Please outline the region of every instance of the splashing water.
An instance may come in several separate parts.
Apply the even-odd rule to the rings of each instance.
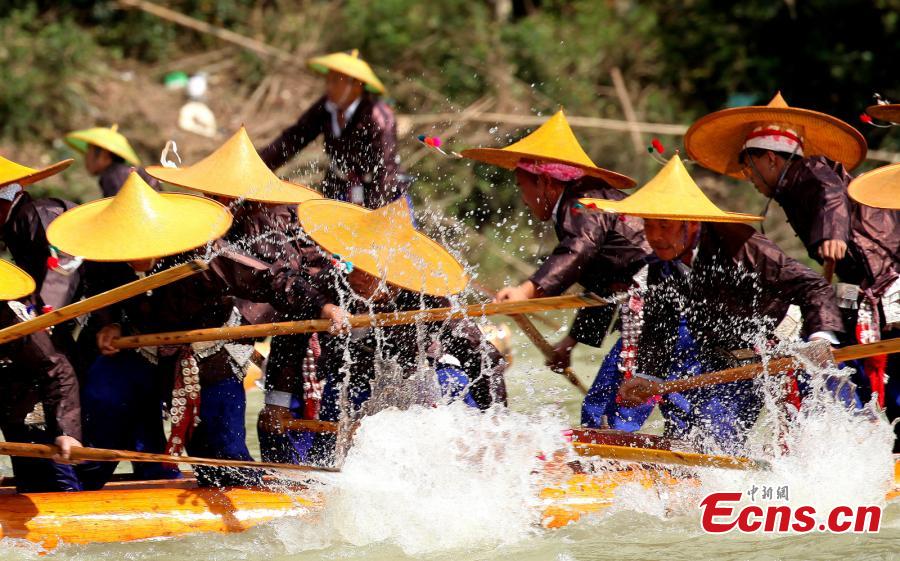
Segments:
[[[536,512],[536,480],[533,473],[540,465],[536,452],[554,450],[564,445],[560,433],[564,426],[563,420],[548,412],[530,416],[497,409],[482,414],[458,403],[436,408],[415,407],[406,411],[392,409],[364,418],[355,436],[355,443],[348,456],[337,486],[327,496],[324,523],[341,540],[359,546],[388,541],[396,543],[410,556],[442,550],[506,544],[520,541],[535,532]]]

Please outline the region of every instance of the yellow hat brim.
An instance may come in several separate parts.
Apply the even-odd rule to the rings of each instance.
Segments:
[[[412,291],[442,297],[459,293],[467,286],[468,278],[463,267],[445,248],[400,220],[384,220],[374,211],[345,202],[324,199],[312,201],[299,205],[298,216],[301,226],[316,243],[328,252],[339,255],[342,260],[351,262],[354,267],[398,287]]]
[[[568,159],[552,157],[540,154],[521,152],[500,148],[475,148],[465,150],[460,153],[463,157],[504,168],[510,170],[514,170],[522,159],[564,164],[581,169],[587,175],[602,179],[610,185],[620,189],[627,189],[635,186],[635,180],[629,177],[610,170],[593,166],[588,166]]]
[[[43,168],[36,169],[21,165],[4,158],[0,158],[0,188],[13,183],[17,183],[24,187],[54,175],[62,171],[71,165],[74,159],[67,159]]]
[[[106,150],[122,158],[127,162],[135,166],[142,165],[139,158],[125,137],[120,133],[110,128],[102,127],[97,127],[71,132],[63,139],[72,148],[81,153],[86,153],[88,145],[94,145]]]
[[[900,162],[878,168],[863,174],[851,181],[848,190],[850,197],[860,203],[871,207],[895,210],[900,210]]]
[[[871,106],[866,109],[867,114],[879,120],[894,123],[900,123],[900,104],[879,104]]]
[[[309,68],[319,73],[327,74],[330,70],[348,76],[361,82],[372,92],[382,94],[386,93],[386,88],[368,64],[364,60],[346,53],[334,53],[313,58],[308,61]]]
[[[34,279],[20,268],[4,260],[0,260],[0,300],[16,300],[34,292],[36,287]]]
[[[737,178],[743,179],[739,157],[748,135],[754,128],[769,123],[789,126],[800,131],[803,138],[803,152],[806,157],[821,155],[843,164],[849,171],[855,168],[866,158],[867,144],[861,133],[845,122],[824,113],[791,107],[752,106],[726,109],[704,116],[693,124],[685,134],[685,148],[689,157],[700,165],[716,172]]]
[[[232,216],[224,206],[210,199],[192,194],[170,193],[156,193],[133,172],[116,196],[84,204],[67,211],[54,220],[47,229],[47,238],[50,243],[68,254],[95,261],[115,262],[144,260],[178,254],[201,246],[224,235],[231,226]]]
[[[148,166],[145,171],[153,177],[166,183],[209,194],[235,199],[243,199],[272,204],[297,204],[316,199],[323,198],[321,194],[311,188],[282,180],[267,167],[258,154],[244,128],[239,131],[207,157],[192,165],[178,168],[171,168],[159,166]]]

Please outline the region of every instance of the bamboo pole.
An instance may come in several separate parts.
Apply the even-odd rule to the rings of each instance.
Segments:
[[[540,350],[544,357],[549,359],[554,354],[554,348],[543,336],[529,318],[523,315],[514,315],[512,318],[529,340]],[[578,377],[571,367],[566,367],[562,372],[555,371],[562,375],[584,395],[588,394],[588,389]]]
[[[188,456],[179,456],[118,450],[83,447],[72,447],[70,457],[70,461],[90,461],[117,462],[121,461],[140,462],[182,463],[196,465],[219,467],[293,470],[294,471],[339,471],[334,468],[323,468],[307,465],[203,458]],[[35,458],[52,459],[61,451],[57,446],[51,445],[9,442],[1,442],[0,447],[0,455]]]
[[[659,390],[653,393],[666,394],[676,392],[681,392],[721,384],[751,379],[768,371],[777,372],[791,367],[796,359],[792,357],[783,357],[770,360],[765,367],[761,362],[740,367],[702,374],[684,379],[661,383]],[[896,338],[872,343],[854,345],[834,350],[833,355],[835,362],[841,362],[857,359],[867,358],[883,354],[889,354],[900,352],[900,338]]]
[[[828,283],[828,284],[832,284],[836,263],[834,259],[825,259],[823,267],[823,276]]]
[[[24,322],[19,323],[0,330],[0,344],[6,343],[80,316],[151,290],[174,282],[207,269],[207,264],[199,259],[191,262],[182,264],[110,290],[89,298],[71,304]]]
[[[767,469],[768,465],[765,461],[741,457],[703,454],[691,452],[681,452],[651,448],[644,448],[578,442],[572,444],[577,453],[583,456],[597,456],[609,459],[644,463],[680,465],[694,467],[711,467],[723,469],[742,470]]]
[[[294,420],[284,421],[281,423],[285,430],[289,430],[300,431],[300,430],[318,433],[337,433],[339,429],[338,423],[334,422],[309,419],[292,419]]]
[[[348,323],[350,328],[367,327],[385,327],[405,324],[438,322],[453,319],[499,315],[513,315],[554,310],[601,306],[606,305],[609,301],[588,293],[580,295],[562,296],[532,299],[516,302],[479,304],[462,307],[449,307],[351,316]],[[158,346],[177,345],[204,341],[231,340],[302,333],[323,332],[331,328],[330,319],[309,320],[191,330],[117,338],[111,344],[118,349]]]

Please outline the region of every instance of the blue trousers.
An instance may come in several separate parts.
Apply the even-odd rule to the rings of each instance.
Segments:
[[[253,461],[246,444],[246,395],[242,383],[233,376],[229,376],[223,380],[209,384],[201,384],[200,422],[195,428],[191,437],[187,443],[186,450],[190,455],[218,459]],[[262,483],[261,472],[254,469],[195,466],[194,470],[200,486],[237,486],[258,485]]]
[[[762,402],[752,380],[721,385],[679,394],[667,394],[660,403],[660,409],[666,421],[665,434],[672,438],[685,438],[697,428],[712,439],[718,447],[724,450],[735,450],[742,445],[760,410]],[[622,373],[616,368],[623,343],[619,340],[604,361],[582,407],[582,425],[599,428],[604,415],[609,426],[614,429],[632,432],[640,429],[653,410],[653,405],[646,404],[630,408],[618,406],[614,399],[623,380]],[[697,347],[687,330],[686,322],[681,321],[670,374],[668,380],[700,374],[710,368],[703,366],[697,358]]]
[[[130,450],[152,453],[163,453],[166,445],[162,415],[162,393],[157,368],[135,353],[124,352],[113,356],[99,356],[85,375],[81,387],[82,420],[84,445],[92,447]],[[86,490],[101,489],[109,480],[118,465],[113,462],[88,462],[77,466],[77,470]],[[133,472],[138,479],[171,479],[182,476],[177,469],[157,463],[133,463]]]
[[[11,457],[13,473],[15,477],[16,489],[18,493],[30,493],[76,491],[81,491],[83,487],[73,465],[59,464],[50,460],[33,458]],[[5,441],[38,444],[53,444],[54,438],[45,430],[29,426],[16,424],[3,426],[2,430]]]

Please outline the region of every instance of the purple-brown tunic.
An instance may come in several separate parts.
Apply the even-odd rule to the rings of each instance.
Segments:
[[[368,94],[363,94],[355,111],[339,135],[335,135],[332,127],[331,114],[326,108],[326,100],[324,96],[317,101],[291,126],[259,153],[262,159],[273,170],[282,166],[306,146],[322,135],[324,140],[324,148],[330,162],[321,186],[322,193],[329,198],[362,204],[368,208],[378,208],[400,197],[406,189],[399,179],[399,158],[396,145],[396,124],[393,112],[385,102]],[[353,188],[362,188],[363,201],[355,200]]]

